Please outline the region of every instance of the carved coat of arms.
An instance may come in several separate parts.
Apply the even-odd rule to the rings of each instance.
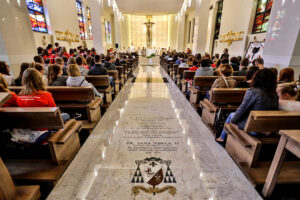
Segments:
[[[176,188],[172,185],[176,184],[176,180],[174,175],[170,168],[171,162],[170,160],[163,160],[159,158],[152,157],[142,160],[135,160],[137,168],[132,178],[131,183],[136,185],[132,187],[132,192],[136,197],[141,191],[155,195],[167,191],[173,196],[176,194]],[[164,185],[160,188],[159,187],[160,185]]]

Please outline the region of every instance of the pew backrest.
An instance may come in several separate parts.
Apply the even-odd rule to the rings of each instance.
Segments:
[[[217,104],[220,103],[229,103],[227,104],[234,103],[241,103],[247,90],[247,88],[213,88],[212,91],[210,99],[210,102],[213,103]]]
[[[183,73],[184,71],[189,69],[189,67],[178,67],[177,72],[178,76],[179,74],[181,78],[183,75]]]
[[[98,87],[109,87],[110,85],[109,75],[97,75],[93,76],[85,76],[85,77],[88,82],[93,84],[93,86]]]
[[[187,79],[192,80],[193,79],[195,75],[195,71],[193,71],[185,70],[183,73],[183,79]]]
[[[251,111],[244,129],[245,132],[276,132],[280,130],[287,130],[300,129],[300,112],[277,111],[276,111]]]
[[[95,99],[94,91],[92,86],[78,87],[58,86],[49,86],[45,89],[47,89],[47,91],[51,93],[55,101],[90,101]],[[12,86],[8,88],[17,94],[22,90],[22,87],[18,86]]]
[[[4,108],[0,108],[0,122],[1,120],[0,128],[10,128],[33,129],[60,129],[64,127],[64,123],[62,119],[60,109],[56,107],[38,107],[34,108],[30,107],[8,107]]]
[[[118,70],[107,70],[109,76],[113,77],[113,80],[118,80],[119,78],[119,74]]]

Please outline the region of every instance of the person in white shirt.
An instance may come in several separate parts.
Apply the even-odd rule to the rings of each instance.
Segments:
[[[298,89],[296,85],[292,84],[282,84],[277,87],[277,94],[279,98],[279,108],[280,110],[289,111],[300,111],[300,102],[298,101],[296,101],[298,97]]]

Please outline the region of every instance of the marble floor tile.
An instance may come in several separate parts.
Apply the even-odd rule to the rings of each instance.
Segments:
[[[144,200],[156,199],[163,200],[174,199],[183,200],[187,199],[192,200],[247,200],[262,199],[259,195],[223,148],[215,142],[210,130],[205,126],[198,115],[171,79],[159,65],[158,58],[149,59],[141,58],[139,66],[134,73],[136,78],[134,82],[128,81],[83,146],[65,173],[49,196],[49,200],[69,199],[88,200],[108,199],[113,200],[125,200],[129,199]]]

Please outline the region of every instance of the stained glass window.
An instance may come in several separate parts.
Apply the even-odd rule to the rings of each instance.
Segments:
[[[47,25],[45,17],[44,12],[42,1],[43,0],[26,0],[27,7],[29,11],[29,15],[32,27],[32,30],[35,31],[39,32],[48,33]]]
[[[270,14],[273,3],[273,0],[258,0],[258,3],[256,12],[254,25],[253,29],[253,33],[262,33],[267,31],[267,29],[269,22]]]
[[[76,5],[78,17],[80,32],[80,38],[82,39],[86,39],[85,26],[85,24],[83,14],[82,3],[80,1],[76,1]]]
[[[214,39],[218,39],[219,37],[220,32],[221,20],[222,16],[223,4],[223,0],[219,1],[218,1],[217,5],[218,7],[216,19],[215,34]]]
[[[89,38],[92,40],[93,40],[92,29],[91,16],[90,9],[91,8],[87,7],[87,15],[88,29]]]

